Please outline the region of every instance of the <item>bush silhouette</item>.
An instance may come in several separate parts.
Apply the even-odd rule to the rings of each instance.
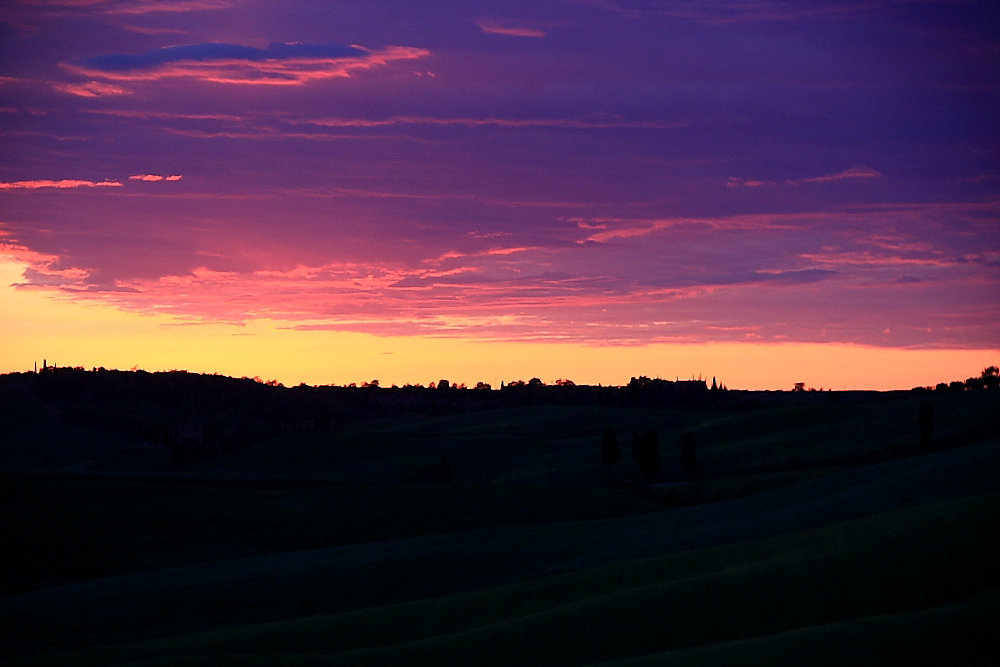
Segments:
[[[621,452],[614,428],[612,427],[607,427],[604,432],[601,444],[601,460],[604,465],[609,466],[617,464],[621,459]]]
[[[681,435],[681,463],[684,474],[690,476],[694,474],[696,470],[696,442],[694,432],[686,432]]]
[[[654,481],[658,476],[660,465],[660,459],[658,447],[658,433],[654,430],[646,432],[635,433],[632,437],[632,456],[639,464],[642,475],[648,481]]]

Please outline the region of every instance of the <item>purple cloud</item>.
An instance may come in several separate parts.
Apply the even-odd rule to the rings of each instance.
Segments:
[[[115,181],[101,181],[97,182],[85,180],[62,179],[64,180],[33,180],[9,182],[0,182],[0,190],[15,190],[19,189],[34,190],[45,188],[58,189],[68,189],[85,187],[89,188],[98,187],[121,187],[122,183]]]
[[[823,341],[895,346],[995,346],[1000,245],[1000,179],[995,178],[1000,78],[988,55],[997,49],[987,10],[973,3],[918,4],[714,3],[542,2],[505,4],[313,3],[123,2],[11,7],[11,24],[40,26],[37,34],[9,27],[0,64],[5,150],[0,175],[5,249],[28,267],[22,286],[141,312],[169,312],[186,322],[270,319],[286,327],[527,340],[569,340],[600,344],[722,340]]]
[[[394,46],[376,50],[333,44],[273,43],[264,49],[236,44],[214,42],[198,44],[169,46],[134,55],[120,54],[94,56],[65,67],[86,77],[101,77],[116,81],[150,81],[168,78],[186,77],[218,83],[288,85],[320,79],[350,76],[350,72],[384,65],[394,60],[416,59],[428,55],[425,49]],[[73,92],[82,86],[69,84],[61,88],[67,92]]]
[[[153,69],[176,63],[193,61],[208,63],[218,61],[226,62],[235,61],[260,62],[271,60],[322,60],[365,57],[368,53],[360,48],[337,45],[297,44],[272,43],[265,49],[226,43],[207,43],[164,47],[136,55],[113,55],[95,56],[83,61],[80,65],[91,70],[112,73]]]
[[[544,31],[536,27],[519,22],[483,18],[476,21],[476,23],[484,33],[520,37],[540,38],[547,36]]]
[[[883,174],[869,167],[861,166],[856,166],[834,174],[796,179],[787,179],[781,182],[730,177],[727,182],[727,187],[751,187],[821,183],[826,183],[851,179],[867,179],[881,177]]]

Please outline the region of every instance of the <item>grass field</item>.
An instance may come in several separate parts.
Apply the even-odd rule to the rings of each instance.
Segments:
[[[780,407],[744,412],[626,408],[536,407],[454,415],[343,432],[285,435],[204,463],[197,470],[160,476],[10,470],[2,474],[2,527],[8,558],[0,601],[4,665],[154,665],[394,665],[997,664],[1000,648],[993,630],[1000,615],[1000,391],[988,390],[849,404]],[[657,428],[664,462],[660,485],[642,485],[625,443],[632,432]],[[917,451],[916,407],[929,400],[936,404],[935,452]],[[674,442],[688,429],[698,438],[700,469],[692,479],[681,475]],[[599,462],[599,441],[605,426],[615,427],[623,444],[623,462],[609,470]],[[405,483],[438,464],[443,453],[452,462],[455,483]]]
[[[124,646],[100,648],[41,658],[41,663],[59,659],[67,664],[127,664],[138,659],[161,658],[156,664],[207,664],[224,657],[236,662],[244,656],[296,655],[287,664],[375,665],[380,664],[572,664],[577,665],[722,644],[806,629],[836,634],[859,631],[849,622],[873,618],[898,630],[908,624],[928,621],[914,612],[954,613],[958,610],[997,609],[1000,571],[995,567],[1000,525],[985,518],[1000,516],[1000,494],[987,495],[897,511],[774,538],[621,563],[531,579],[512,585],[466,594]],[[994,637],[981,650],[1000,647]],[[787,641],[802,640],[801,635],[789,635]]]

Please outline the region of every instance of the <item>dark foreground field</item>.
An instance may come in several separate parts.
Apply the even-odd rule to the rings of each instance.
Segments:
[[[8,429],[0,438],[2,529],[6,566],[0,576],[0,656],[10,665],[689,665],[998,664],[1000,652],[1000,390],[988,389],[819,404],[735,410],[590,406],[535,406],[355,425],[335,432],[279,435],[174,472],[161,451],[122,440],[113,446],[81,427],[48,426],[45,433]],[[621,464],[605,468],[600,461],[601,433],[614,426],[624,444],[633,432],[657,429],[664,463],[658,484],[644,484],[625,443]],[[699,469],[687,478],[680,471],[678,442],[685,431],[696,433]],[[929,401],[936,407],[932,447],[918,448],[918,408]],[[43,447],[52,447],[51,466],[17,466],[17,460],[44,460]],[[441,454],[446,456],[455,481],[440,483]]]

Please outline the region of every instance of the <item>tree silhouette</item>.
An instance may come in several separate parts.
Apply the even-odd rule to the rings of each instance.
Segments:
[[[658,433],[654,430],[646,432],[635,433],[632,437],[632,456],[639,464],[642,475],[648,481],[654,481],[659,474],[660,460],[658,445]]]

